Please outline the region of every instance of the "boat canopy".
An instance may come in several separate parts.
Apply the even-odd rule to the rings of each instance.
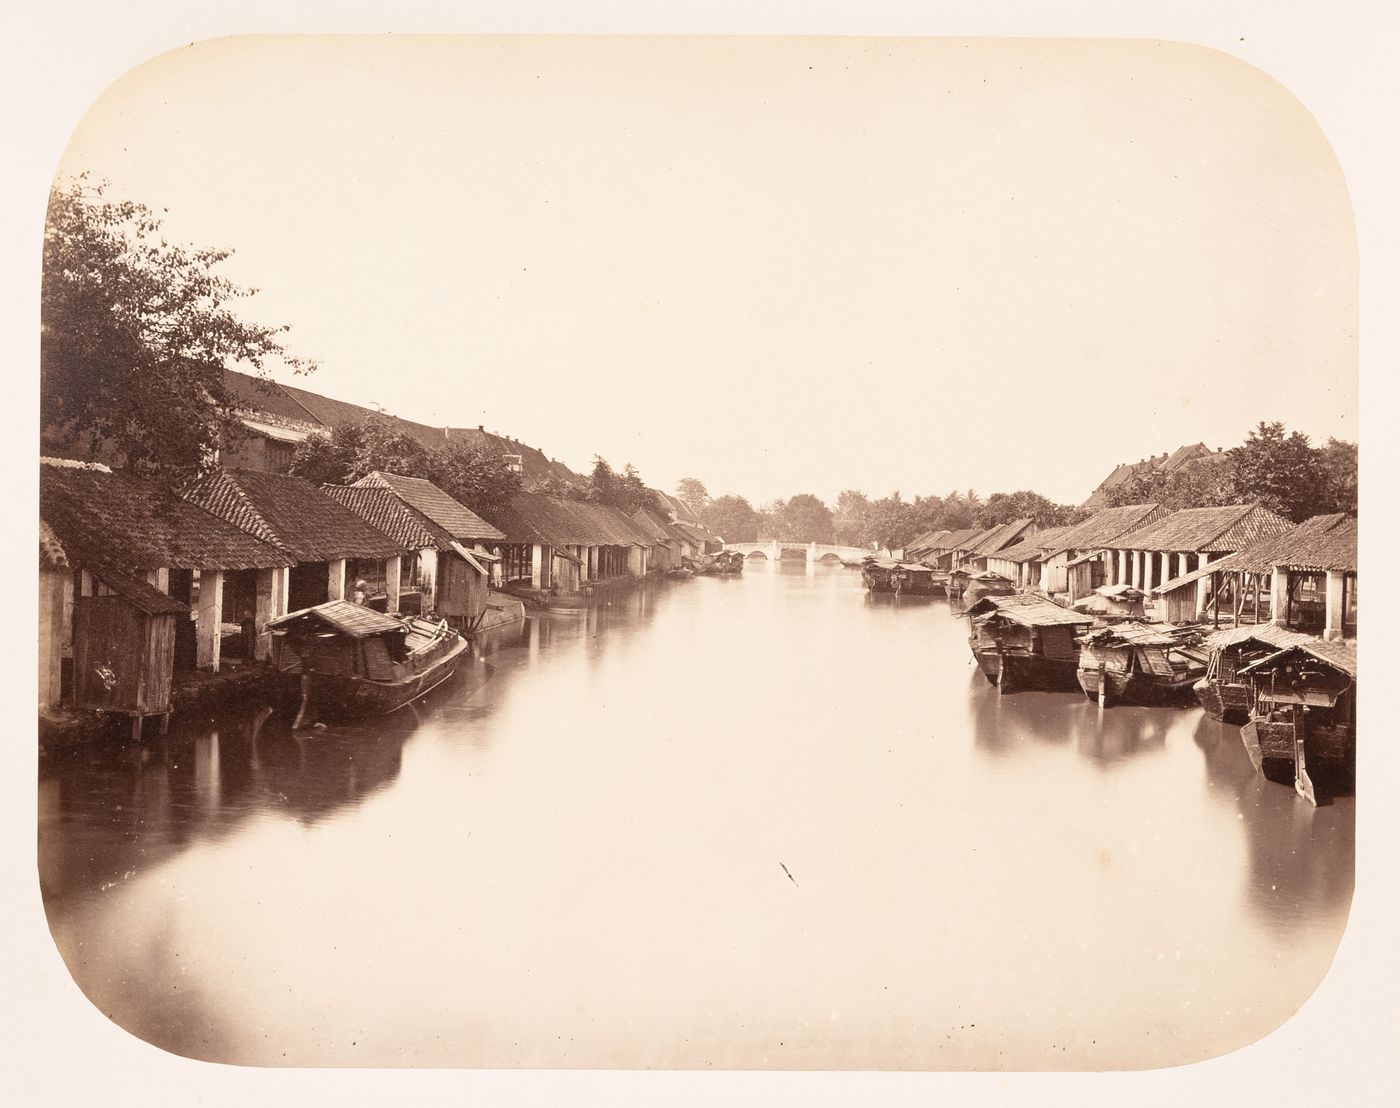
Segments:
[[[269,621],[267,625],[270,629],[288,630],[294,627],[308,628],[320,624],[336,632],[354,638],[366,638],[383,634],[405,634],[407,629],[403,621],[347,600],[339,599],[290,613]]]
[[[1092,617],[1062,607],[1043,597],[1029,593],[1007,595],[986,595],[977,600],[967,611],[968,616],[998,616],[1029,627],[1064,625],[1079,626],[1093,623]]]

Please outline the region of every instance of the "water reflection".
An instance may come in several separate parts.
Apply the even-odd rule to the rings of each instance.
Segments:
[[[420,704],[386,718],[298,737],[279,708],[49,763],[39,784],[41,884],[55,939],[83,989],[120,1024],[170,1050],[242,1064],[956,1068],[1140,1067],[1198,1060],[1266,1033],[1295,1008],[1324,972],[1346,917],[1352,862],[1351,803],[1316,810],[1252,774],[1237,733],[1192,711],[1099,707],[1076,693],[998,693],[972,664],[963,619],[940,600],[870,601],[857,574],[840,567],[750,563],[744,576],[673,582],[575,613],[542,613],[483,635],[453,679]]]

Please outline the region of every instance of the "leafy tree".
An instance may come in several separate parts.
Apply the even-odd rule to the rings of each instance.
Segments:
[[[359,443],[358,435],[351,426],[347,434],[346,428],[335,428],[330,434],[320,433],[312,434],[298,444],[294,451],[289,470],[291,474],[302,477],[315,484],[346,484]]]
[[[107,182],[93,185],[82,175],[51,190],[44,239],[41,302],[40,414],[46,433],[67,448],[85,447],[92,456],[107,449],[136,470],[177,480],[210,465],[220,444],[232,442],[242,433],[236,417],[237,399],[224,381],[224,369],[238,364],[265,378],[267,364],[274,360],[304,373],[315,366],[288,353],[280,338],[288,329],[243,321],[232,309],[233,302],[254,295],[216,272],[233,251],[172,245],[161,236],[161,220],[144,204],[106,199]]]
[[[1318,508],[1318,512],[1343,512],[1356,513],[1358,508],[1358,453],[1356,444],[1329,437],[1327,444],[1318,451],[1323,479],[1323,491],[1322,502]]]
[[[611,506],[631,516],[639,509],[657,510],[660,506],[634,466],[628,463],[619,475],[604,458],[595,455],[594,464],[581,498],[589,502]]]
[[[880,548],[892,550],[904,547],[915,537],[918,527],[918,518],[912,505],[904,501],[897,490],[892,495],[873,502],[870,507],[867,519],[867,531],[871,540]]]
[[[942,498],[942,516],[936,521],[935,526],[950,530],[960,530],[976,525],[981,507],[981,498],[975,490],[969,489],[964,493],[953,491]]]
[[[868,519],[871,507],[870,500],[863,491],[847,489],[841,491],[838,495],[833,516],[836,542],[843,545],[858,546],[866,546],[870,540],[868,529]]]
[[[1235,490],[1240,502],[1256,502],[1275,511],[1296,522],[1313,515],[1324,501],[1326,479],[1318,453],[1311,446],[1307,436],[1299,432],[1286,433],[1283,423],[1261,421],[1242,445],[1227,452],[1232,467]]]
[[[761,517],[744,497],[735,495],[725,495],[710,501],[702,521],[708,529],[723,537],[728,542],[757,542],[761,521]]]
[[[478,512],[488,512],[503,505],[522,488],[519,475],[508,467],[499,455],[482,446],[469,444],[456,440],[430,452],[426,460],[426,471],[431,480],[459,502]]]
[[[803,493],[792,497],[783,503],[776,520],[779,541],[831,543],[834,537],[834,524],[831,510],[815,495]]]
[[[693,477],[682,478],[678,484],[676,490],[677,499],[687,508],[696,519],[701,519],[706,506],[709,500],[709,495],[704,483]]]
[[[976,525],[987,527],[1029,517],[1040,527],[1058,526],[1068,521],[1075,509],[1054,503],[1042,495],[1029,490],[1021,490],[1013,493],[993,493],[982,505],[977,514]]]

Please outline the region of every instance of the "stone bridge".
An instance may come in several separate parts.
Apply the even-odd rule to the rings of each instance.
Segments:
[[[724,550],[742,553],[747,559],[762,558],[775,561],[780,559],[805,560],[809,565],[821,562],[836,563],[840,561],[858,561],[874,552],[864,548],[823,544],[768,541],[751,543],[724,543]]]

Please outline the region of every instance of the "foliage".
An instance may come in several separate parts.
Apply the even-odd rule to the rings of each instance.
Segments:
[[[680,480],[676,488],[677,499],[689,510],[696,519],[701,519],[706,506],[709,501],[709,495],[704,483],[694,477],[687,477]]]
[[[866,526],[866,538],[880,548],[894,550],[906,546],[918,533],[918,515],[913,505],[904,501],[897,490],[892,495],[873,502],[870,506]]]
[[[431,451],[400,427],[391,417],[376,414],[338,426],[328,435],[311,435],[296,447],[289,472],[320,484],[349,484],[377,470],[429,479],[456,499],[475,511],[489,510],[502,504],[521,489],[519,478],[497,455],[482,447],[454,441]]]
[[[522,488],[519,475],[507,466],[502,458],[483,446],[450,440],[447,444],[430,452],[426,464],[428,476],[441,488],[461,503],[478,512],[488,512],[503,505]]]
[[[1082,511],[1068,506],[1056,504],[1040,494],[1029,490],[1022,490],[1012,493],[993,493],[979,508],[973,525],[987,527],[1007,523],[1017,519],[1030,518],[1040,527],[1053,527],[1076,521],[1075,516],[1083,517]]]
[[[593,469],[580,498],[592,503],[607,505],[618,509],[630,517],[640,509],[657,510],[659,506],[654,495],[641,478],[634,466],[627,464],[621,474],[617,473],[603,457],[595,456]]]
[[[835,541],[841,545],[858,546],[866,546],[869,542],[868,521],[871,505],[870,500],[864,492],[850,489],[840,491],[838,495],[833,516]]]
[[[834,521],[830,510],[815,494],[797,494],[786,501],[776,501],[773,507],[776,537],[779,541],[831,543],[834,537]]]
[[[42,255],[40,424],[71,447],[84,442],[92,454],[105,444],[139,472],[177,479],[210,465],[220,444],[231,442],[242,433],[234,412],[238,404],[224,379],[224,369],[239,364],[264,377],[270,360],[304,372],[315,366],[288,353],[280,338],[289,329],[246,322],[229,305],[256,292],[237,286],[216,271],[233,251],[172,245],[161,236],[161,220],[144,204],[106,199],[107,183],[92,184],[83,176],[55,186],[50,196]]]
[[[1312,447],[1306,434],[1287,431],[1281,422],[1259,422],[1242,444],[1226,451],[1224,457],[1192,462],[1170,473],[1157,470],[1134,476],[1108,493],[1108,505],[1157,502],[1171,509],[1255,502],[1297,522],[1316,514],[1357,511],[1357,446],[1331,438],[1323,448]]]
[[[726,495],[714,499],[709,502],[702,520],[706,528],[724,538],[725,542],[752,542],[757,540],[761,521],[760,515],[743,496]]]

